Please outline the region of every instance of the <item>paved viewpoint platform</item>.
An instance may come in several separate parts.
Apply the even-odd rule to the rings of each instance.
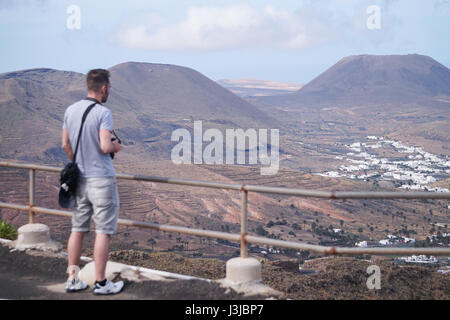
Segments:
[[[93,295],[91,289],[76,293],[65,293],[65,287],[67,264],[66,257],[60,254],[31,250],[21,251],[13,249],[7,244],[0,242],[0,299],[39,300],[96,300],[100,299],[149,300],[227,300],[266,299],[272,297],[278,297],[275,291],[271,292],[270,289],[259,284],[255,285],[255,291],[251,292],[251,288],[246,285],[247,294],[235,290],[222,281],[213,281],[141,268],[134,267],[116,263],[109,263],[108,272],[108,277],[120,279],[125,281],[125,288],[120,294],[112,296],[99,296]],[[82,262],[82,273],[85,272],[84,277],[88,277],[92,268],[92,263]]]

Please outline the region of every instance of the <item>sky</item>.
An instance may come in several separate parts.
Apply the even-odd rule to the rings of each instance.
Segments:
[[[305,84],[346,56],[364,54],[421,54],[430,56],[445,66],[450,68],[450,0],[285,0],[281,1],[255,0],[244,1],[230,0],[163,0],[129,0],[125,1],[87,0],[0,0],[0,73],[41,67],[85,73],[94,68],[109,68],[120,63],[134,61],[180,65],[195,69],[213,80],[245,78],[300,83]]]

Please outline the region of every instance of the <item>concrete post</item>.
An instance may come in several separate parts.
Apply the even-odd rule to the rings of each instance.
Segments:
[[[262,282],[261,271],[261,263],[256,259],[248,257],[248,244],[245,238],[248,232],[248,192],[242,188],[241,193],[241,246],[240,257],[231,259],[226,263],[226,281],[235,284],[240,284],[256,282]]]
[[[19,250],[34,249],[46,251],[51,251],[56,252],[62,249],[62,245],[52,240],[50,234],[50,230],[48,226],[41,224],[28,224],[23,226],[18,229],[18,239],[12,243],[14,247]]]
[[[226,280],[232,283],[239,284],[254,282],[258,282],[262,281],[261,270],[261,263],[257,259],[251,258],[243,258],[239,257],[228,260],[226,264]]]

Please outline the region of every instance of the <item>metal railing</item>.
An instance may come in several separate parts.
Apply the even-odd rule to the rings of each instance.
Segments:
[[[248,257],[248,243],[270,246],[311,251],[329,255],[338,255],[342,254],[353,255],[369,254],[382,255],[416,254],[435,255],[450,255],[450,248],[439,248],[433,247],[423,248],[401,247],[372,247],[368,248],[352,247],[341,247],[314,245],[305,243],[265,238],[248,234],[248,192],[266,193],[327,199],[427,199],[450,200],[450,192],[334,192],[251,185],[222,183],[165,177],[142,175],[117,174],[116,179],[152,182],[220,189],[237,190],[241,195],[241,227],[240,234],[236,234],[176,226],[158,224],[141,221],[136,221],[125,219],[118,219],[119,225],[151,229],[168,232],[173,232],[182,234],[240,242],[240,251],[241,257]],[[0,167],[20,168],[29,170],[29,205],[23,205],[0,202],[0,208],[16,209],[29,212],[29,223],[34,223],[35,213],[47,214],[68,217],[72,217],[72,212],[39,207],[35,206],[35,189],[36,171],[60,173],[62,168],[4,161],[0,161]]]

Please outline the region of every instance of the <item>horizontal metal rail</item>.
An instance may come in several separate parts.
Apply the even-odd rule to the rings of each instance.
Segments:
[[[308,190],[280,187],[275,187],[241,184],[218,183],[206,181],[187,179],[164,177],[144,175],[138,175],[124,174],[118,173],[115,178],[127,180],[153,182],[180,185],[184,185],[196,187],[202,187],[252,192],[277,194],[304,197],[308,197],[330,199],[425,199],[450,200],[450,192],[374,192],[370,191],[364,192],[340,191],[326,191]],[[63,168],[37,165],[31,164],[24,164],[0,161],[0,167],[8,167],[60,173]]]
[[[248,192],[255,192],[330,199],[450,199],[450,193],[420,192],[334,192],[263,186],[220,183],[186,179],[140,175],[116,174],[117,179],[153,182],[221,189],[226,189],[240,191],[242,196],[241,221],[241,234],[236,234],[198,229],[122,219],[117,220],[119,225],[157,230],[167,232],[172,232],[196,236],[220,239],[241,243],[241,257],[248,257],[248,243],[301,250],[307,250],[328,255],[359,255],[363,254],[386,255],[414,254],[437,255],[450,255],[450,248],[418,248],[386,247],[382,248],[336,247],[323,246],[254,236],[247,234],[247,202]],[[30,205],[23,205],[0,202],[0,208],[16,209],[30,212],[30,223],[32,223],[35,213],[48,214],[66,217],[73,217],[71,212],[34,206],[34,187],[35,171],[42,171],[59,173],[63,168],[0,161],[0,167],[7,167],[25,169],[30,170]]]
[[[241,241],[241,236],[238,234],[233,234],[229,233],[206,230],[189,228],[185,227],[166,225],[162,225],[153,223],[137,221],[125,219],[118,219],[118,224],[120,225],[134,227],[144,228],[162,231],[167,232],[172,232],[203,237],[215,238],[220,239],[237,242]],[[58,216],[67,217],[72,218],[72,213],[68,211],[59,210],[33,206],[35,207],[30,208],[30,206],[0,202],[0,207],[3,208],[20,210],[25,211],[29,211],[31,208],[35,213],[48,214]]]
[[[394,255],[405,254],[446,255],[450,254],[450,248],[357,248],[359,247],[352,248],[323,246],[282,240],[271,239],[257,236],[245,235],[243,240],[248,243],[300,250],[307,250],[319,253],[336,255],[343,254],[353,255],[370,254]],[[135,221],[126,219],[118,219],[118,224],[125,226],[144,228],[167,232],[172,232],[209,238],[221,239],[236,242],[241,242],[241,234],[235,234],[206,230],[167,225],[163,225],[152,223]],[[68,211],[58,210],[39,207],[33,207],[32,210],[37,213],[48,214],[72,218],[72,213]],[[0,207],[25,211],[30,211],[30,206],[0,202]]]

